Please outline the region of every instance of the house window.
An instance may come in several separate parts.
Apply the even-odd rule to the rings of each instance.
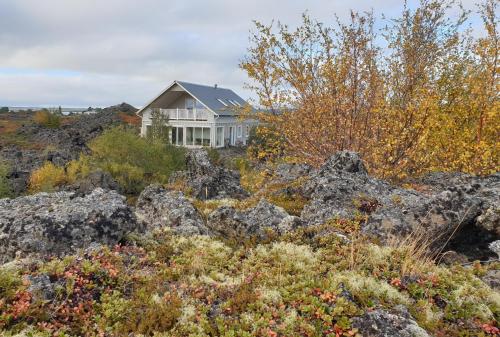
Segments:
[[[224,144],[224,127],[217,127],[216,130],[216,147],[222,147]]]
[[[237,137],[240,138],[242,137],[242,127],[243,126],[239,125],[237,131],[238,129],[237,133]]]
[[[186,129],[186,145],[205,146],[210,146],[210,128],[206,127],[189,127],[187,128]]]
[[[186,145],[193,145],[194,139],[194,132],[193,127],[186,127]]]
[[[183,128],[181,127],[172,127],[171,136],[171,142],[172,144],[181,146],[184,145],[183,142]]]
[[[185,105],[186,105],[186,109],[194,109],[195,107],[195,99],[191,98],[186,98]]]
[[[145,136],[148,137],[151,135],[151,125],[146,125],[146,129]]]
[[[250,126],[247,125],[246,127],[246,131],[245,134],[248,139],[249,136]]]
[[[221,99],[219,97],[217,100],[221,103],[226,107],[228,107],[228,104]]]

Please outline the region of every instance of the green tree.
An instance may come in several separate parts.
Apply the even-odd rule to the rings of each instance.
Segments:
[[[159,109],[153,109],[151,113],[151,126],[147,135],[148,139],[155,141],[158,141],[164,143],[170,143],[169,134],[170,134],[169,117]]]

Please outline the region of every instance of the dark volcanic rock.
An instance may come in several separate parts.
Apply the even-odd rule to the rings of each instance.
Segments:
[[[97,188],[101,188],[107,190],[111,190],[120,191],[120,187],[116,181],[112,177],[109,173],[98,170],[92,172],[84,178],[65,188],[70,191],[74,191],[79,196],[85,195],[90,193]]]
[[[92,243],[100,243],[108,245],[113,245],[123,240],[126,234],[135,231],[139,231],[143,229],[126,203],[124,197],[113,191],[105,191],[100,188],[83,197],[76,197],[72,192],[41,193],[31,196],[0,200],[0,264],[8,261],[17,256],[21,257],[33,254],[42,256],[51,255],[59,256],[75,252],[76,249],[89,247]]]
[[[213,165],[210,161],[207,152],[202,149],[188,151],[186,155],[186,164],[187,170],[173,175],[172,180],[179,179],[183,179],[192,191],[192,195],[197,198],[202,200],[211,199],[236,198],[240,199],[248,196],[248,193],[241,187],[239,179],[240,177],[238,172],[229,170],[223,167]]]
[[[123,102],[124,103],[119,104],[104,108],[102,111],[105,112],[115,112],[113,113],[119,112],[130,113],[134,113],[138,111],[138,109],[131,105],[127,103]]]
[[[200,215],[191,203],[181,192],[175,191],[168,191],[157,185],[151,185],[142,192],[136,204],[136,214],[139,221],[143,221],[149,229],[166,226],[171,227],[176,233],[185,235],[200,234],[208,234],[208,230],[203,221]]]
[[[500,201],[500,175],[494,175],[484,178],[459,175],[453,177],[429,194],[420,193],[416,191],[393,186],[386,182],[368,176],[360,158],[353,152],[339,152],[333,156],[318,170],[313,172],[302,188],[302,193],[311,200],[300,216],[307,224],[320,224],[332,218],[351,218],[358,214],[367,215],[367,220],[361,229],[367,233],[372,234],[384,240],[394,237],[402,237],[416,231],[422,232],[434,242],[433,247],[440,248],[448,242],[448,246],[472,258],[487,258],[489,251],[486,244],[499,237],[498,199]],[[473,247],[472,251],[461,251],[468,247]],[[453,235],[452,241],[447,240]]]
[[[365,313],[363,316],[354,318],[352,326],[358,329],[361,334],[366,337],[429,337],[430,335],[418,325],[404,307],[398,306],[391,312],[379,309]]]
[[[225,237],[243,237],[254,236],[262,238],[266,236],[266,230],[270,229],[279,234],[283,234],[301,225],[301,221],[297,217],[291,216],[283,209],[272,204],[266,200],[262,199],[256,206],[242,211],[238,210],[233,207],[224,206],[220,207],[209,214],[207,221],[207,226],[214,232]]]

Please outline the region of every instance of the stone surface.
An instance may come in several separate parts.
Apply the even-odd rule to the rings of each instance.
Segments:
[[[352,326],[358,329],[361,334],[365,337],[430,337],[430,335],[415,322],[411,316],[403,306],[397,306],[391,312],[380,309],[367,312],[362,317],[355,317],[353,320]]]
[[[208,234],[209,232],[200,215],[189,200],[179,191],[168,191],[157,185],[151,185],[142,192],[136,204],[136,215],[139,220],[145,223],[148,229],[166,226],[171,227],[176,233],[185,235],[200,234]]]
[[[100,243],[112,246],[124,239],[125,235],[133,231],[140,231],[144,228],[139,224],[130,208],[126,203],[124,197],[113,191],[107,191],[99,188],[81,198],[70,192],[41,193],[30,196],[0,200],[0,263],[4,263],[16,257],[22,257],[34,254],[41,256],[60,256],[74,252],[80,248],[85,248],[94,243]]]
[[[384,241],[394,238],[400,238],[415,232],[420,232],[433,241],[433,247],[438,248],[448,244],[455,250],[460,251],[474,245],[474,250],[465,253],[472,258],[484,258],[488,251],[487,244],[499,237],[498,204],[500,197],[500,174],[482,178],[465,175],[434,175],[431,181],[436,185],[427,194],[394,186],[386,182],[373,178],[368,175],[360,158],[355,153],[343,151],[334,155],[319,169],[312,172],[302,188],[302,193],[312,201],[304,207],[301,217],[307,224],[319,224],[333,218],[351,218],[359,214],[367,216],[367,220],[362,227],[363,232],[379,237]],[[447,180],[439,185],[436,181],[439,177]]]
[[[171,180],[181,179],[185,181],[193,196],[200,200],[213,199],[235,198],[239,199],[247,197],[248,193],[241,187],[239,179],[239,173],[211,163],[206,150],[202,149],[188,151],[186,155],[186,171],[175,174]]]
[[[106,190],[111,190],[120,191],[120,187],[116,181],[112,177],[109,173],[98,170],[92,172],[84,178],[76,182],[72,185],[66,187],[66,189],[70,191],[74,191],[78,195],[85,195],[90,193],[97,188],[102,188]]]
[[[283,209],[270,203],[262,198],[256,206],[245,210],[238,210],[233,207],[227,206],[220,207],[208,215],[207,224],[211,231],[219,235],[226,237],[248,237],[252,236],[262,238],[266,236],[266,231],[270,229],[279,234],[283,234],[296,227],[301,225],[301,221],[296,217],[291,216]]]

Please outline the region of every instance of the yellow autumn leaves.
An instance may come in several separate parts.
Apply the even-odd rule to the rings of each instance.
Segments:
[[[257,157],[268,157],[282,152],[313,164],[319,164],[336,151],[347,149],[360,152],[373,172],[382,177],[403,178],[437,170],[486,174],[499,171],[499,141],[500,137],[498,59],[499,40],[496,14],[498,3],[490,0],[478,5],[478,12],[483,20],[485,34],[480,37],[463,28],[467,21],[467,12],[453,16],[449,13],[461,12],[453,1],[422,0],[417,8],[411,10],[405,6],[399,18],[384,21],[387,27],[376,33],[374,14],[352,12],[348,24],[338,20],[332,27],[316,22],[304,14],[302,25],[294,30],[282,24],[266,25],[257,22],[246,57],[240,64],[252,81],[249,87],[255,91],[263,111],[257,115],[264,125],[256,133],[261,136],[260,148],[253,150]],[[267,143],[261,139],[268,139],[269,148],[263,147]]]

